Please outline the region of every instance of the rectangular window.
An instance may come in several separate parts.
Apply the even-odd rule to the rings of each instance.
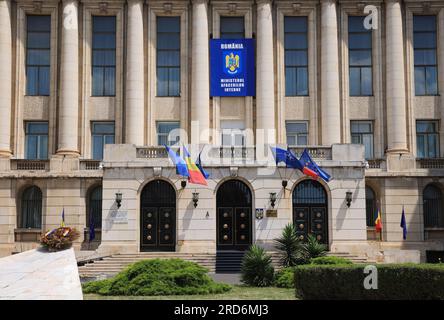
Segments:
[[[245,32],[244,17],[229,17],[221,16],[220,19],[220,38],[223,39],[240,39],[245,37]]]
[[[46,160],[48,157],[48,122],[25,122],[25,159],[31,159]]]
[[[439,157],[439,138],[438,121],[422,121],[416,121],[417,155],[418,158],[435,158]]]
[[[157,17],[157,96],[163,97],[180,96],[180,17]]]
[[[92,122],[92,158],[95,160],[102,160],[103,156],[104,148],[105,144],[115,144],[115,127],[114,122]]]
[[[363,144],[365,148],[365,159],[374,159],[373,144],[373,123],[370,121],[351,121],[351,140],[353,144]]]
[[[92,19],[92,96],[115,96],[116,63],[116,16],[93,16]]]
[[[419,16],[415,15],[413,18],[413,35],[415,78],[415,93],[417,96],[432,95],[438,95],[437,57],[437,47],[436,16]]]
[[[348,22],[349,67],[349,84],[350,96],[370,96],[373,94],[372,77],[372,33],[371,29],[367,30],[364,26],[364,21],[365,17],[361,16],[349,16]]]
[[[179,133],[180,126],[180,122],[157,122],[157,135],[158,145],[166,145],[171,146],[177,144],[180,140],[180,131]]]
[[[243,121],[233,120],[225,120],[220,122],[221,130],[221,138],[222,146],[245,146],[246,142],[245,131],[245,126]]]
[[[285,75],[285,88],[286,96],[308,96],[308,21],[307,17],[286,16],[284,19],[284,25]]]
[[[26,94],[30,96],[48,96],[50,91],[50,42],[51,16],[41,16],[27,15],[27,21],[26,59]]]
[[[292,146],[304,146],[308,145],[308,123],[306,122],[288,122],[290,121],[286,122],[286,129],[287,145]]]

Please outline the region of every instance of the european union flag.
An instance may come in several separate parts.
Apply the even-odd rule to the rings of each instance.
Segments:
[[[401,220],[400,226],[403,230],[403,239],[406,240],[407,234],[407,227],[405,215],[404,208],[404,206],[403,205]]]
[[[311,158],[306,149],[305,149],[302,154],[300,158],[301,163],[313,171],[321,177],[324,181],[329,182],[331,178],[331,176],[317,165]]]
[[[302,171],[304,166],[302,164],[293,153],[289,150],[287,150],[280,148],[271,147],[272,150],[275,156],[276,165],[277,164],[283,161],[286,165],[286,167],[291,168],[298,169]]]
[[[170,158],[172,159],[174,164],[176,167],[176,173],[179,175],[186,176],[184,177],[189,177],[189,174],[187,166],[184,159],[168,146],[164,145],[169,154]]]

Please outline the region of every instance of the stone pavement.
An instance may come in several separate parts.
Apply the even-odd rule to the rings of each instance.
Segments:
[[[215,281],[233,285],[240,284],[241,284],[241,274],[239,273],[210,273],[209,276]]]
[[[60,300],[82,300],[83,298],[74,251],[73,248],[57,252],[49,252],[39,249],[30,250],[19,254],[13,255],[0,259],[0,300]]]

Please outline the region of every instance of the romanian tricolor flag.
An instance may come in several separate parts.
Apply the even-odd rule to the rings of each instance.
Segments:
[[[377,232],[381,232],[382,230],[382,226],[383,228],[382,224],[381,213],[379,209],[379,206],[378,208],[378,213],[377,217],[375,221],[375,229]]]
[[[207,181],[202,172],[196,164],[191,158],[191,156],[185,146],[183,146],[184,157],[187,168],[189,173],[188,180],[191,183],[205,185],[207,185]]]

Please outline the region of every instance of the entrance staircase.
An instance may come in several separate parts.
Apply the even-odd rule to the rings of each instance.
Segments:
[[[195,262],[202,266],[207,268],[211,272],[215,273],[215,255],[207,253],[198,253],[194,254],[188,253],[166,252],[145,252],[147,253],[125,254],[116,254],[87,262],[83,265],[79,265],[79,276],[83,279],[96,279],[112,277],[121,271],[130,264],[143,260],[160,258],[161,259],[179,258],[185,260]]]
[[[215,254],[207,253],[197,253],[159,252],[151,252],[131,254],[117,254],[83,262],[79,262],[79,274],[82,279],[96,279],[112,277],[124,269],[128,265],[142,260],[159,258],[161,259],[178,258],[195,262],[208,269],[210,273],[240,273],[241,263],[244,253],[243,251],[219,251]],[[355,263],[375,263],[362,256],[355,255],[345,252],[330,252],[326,255],[341,257],[348,259]],[[279,256],[277,252],[273,251],[267,252],[271,254],[273,263],[276,269],[279,269]]]

